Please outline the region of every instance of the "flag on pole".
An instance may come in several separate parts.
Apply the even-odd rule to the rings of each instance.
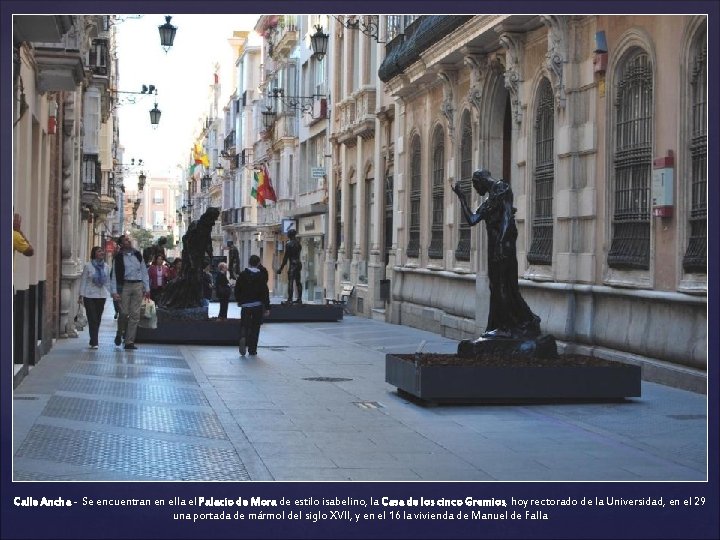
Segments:
[[[263,175],[263,171],[260,169],[255,169],[253,173],[253,181],[251,189],[251,197],[255,198],[259,204],[264,205],[264,199],[259,189],[259,186],[261,182],[261,176]]]
[[[209,167],[209,159],[203,148],[201,144],[195,143],[193,154],[195,164],[200,164],[206,167]]]
[[[277,202],[277,197],[271,182],[271,179],[266,164],[263,164],[263,182],[259,186],[259,193],[261,193],[263,198],[263,203],[265,206],[265,201]]]

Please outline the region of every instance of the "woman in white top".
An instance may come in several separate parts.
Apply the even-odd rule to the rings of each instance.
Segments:
[[[84,302],[90,335],[90,349],[98,350],[98,333],[106,299],[111,296],[111,286],[109,276],[109,268],[105,261],[105,252],[100,246],[94,246],[91,251],[91,261],[85,265],[80,282],[80,292],[78,303]]]

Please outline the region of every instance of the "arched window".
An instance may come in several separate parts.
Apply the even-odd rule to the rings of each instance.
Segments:
[[[410,192],[410,206],[409,235],[408,244],[406,250],[407,257],[417,258],[419,254],[420,226],[420,210],[421,188],[421,148],[419,135],[415,135],[411,144],[410,161],[410,175],[411,179]]]
[[[608,257],[608,265],[614,268],[649,270],[650,237],[650,205],[649,188],[651,177],[653,124],[652,120],[653,102],[653,72],[648,55],[645,51],[636,49],[619,68],[619,75],[616,88],[615,109],[614,186],[614,210],[612,220],[612,241]]]
[[[471,181],[472,175],[472,131],[469,111],[465,111],[462,116],[461,125],[460,156],[460,174],[459,185],[467,201],[470,202],[471,198],[472,185]],[[459,212],[458,243],[455,252],[455,258],[459,261],[470,261],[471,229],[464,217]]]
[[[690,129],[689,152],[691,159],[691,188],[689,221],[690,229],[689,243],[683,261],[684,272],[707,273],[707,239],[706,235],[707,215],[707,177],[706,173],[707,159],[707,84],[706,80],[707,68],[707,48],[706,35],[703,31],[694,44],[694,59],[690,72]]]
[[[445,155],[444,148],[444,133],[442,128],[438,126],[435,130],[432,143],[432,210],[431,235],[428,255],[430,259],[443,259],[443,227],[444,205],[444,179],[445,175],[444,170]]]
[[[532,239],[527,256],[528,263],[539,265],[550,265],[552,261],[553,233],[553,215],[552,211],[554,178],[554,99],[551,86],[547,78],[543,78],[539,86],[534,127],[535,145],[534,180],[535,184],[534,203],[534,211],[532,225]]]

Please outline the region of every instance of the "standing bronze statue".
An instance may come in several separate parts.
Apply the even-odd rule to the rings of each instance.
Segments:
[[[277,275],[281,273],[286,264],[288,264],[288,289],[287,304],[293,303],[293,286],[296,285],[297,295],[296,303],[302,303],[302,295],[301,272],[302,266],[300,256],[302,248],[300,242],[296,238],[297,233],[295,229],[291,229],[287,232],[289,239],[285,244],[285,251],[282,263],[277,271]]]
[[[470,209],[463,193],[459,186],[451,183],[452,190],[459,196],[463,215],[469,225],[473,226],[485,220],[488,241],[487,258],[490,295],[490,305],[487,326],[482,338],[499,338],[525,340],[534,339],[540,335],[540,318],[532,312],[520,294],[518,283],[518,265],[516,255],[517,229],[514,216],[516,210],[513,206],[513,194],[509,184],[505,181],[492,178],[491,173],[484,168],[473,172],[472,183],[474,188],[480,196],[489,196],[473,213]]]
[[[198,307],[203,307],[203,292],[204,270],[206,266],[212,262],[213,251],[212,240],[212,229],[221,212],[218,207],[209,207],[199,219],[192,222],[183,238],[182,261],[181,273],[175,280],[168,284],[160,300],[161,306],[170,309],[178,309]]]

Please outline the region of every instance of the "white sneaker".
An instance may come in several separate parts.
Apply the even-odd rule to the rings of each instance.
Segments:
[[[97,350],[99,347],[96,345],[94,345],[89,347],[91,348],[89,349],[93,350]]]

